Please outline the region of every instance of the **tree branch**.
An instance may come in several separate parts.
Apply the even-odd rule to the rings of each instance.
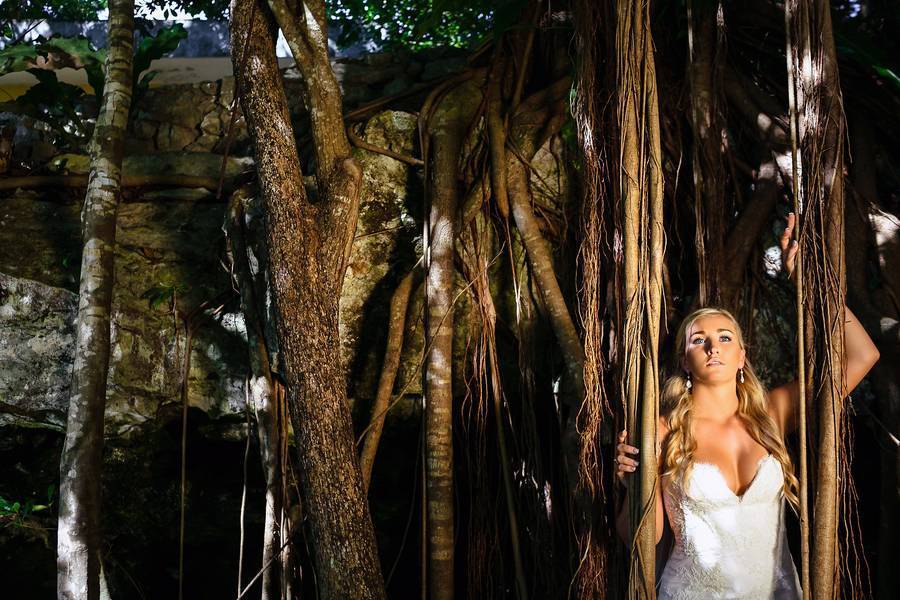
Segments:
[[[746,80],[738,76],[730,70],[726,70],[724,77],[725,90],[728,98],[734,106],[747,120],[758,128],[764,141],[786,148],[790,143],[790,139],[784,125],[783,119],[772,117],[773,112],[768,112],[759,106],[753,98],[759,99],[761,95],[748,91],[756,86],[746,84]]]

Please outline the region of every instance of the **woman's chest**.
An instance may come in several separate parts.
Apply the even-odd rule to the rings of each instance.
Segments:
[[[743,426],[735,425],[726,426],[697,423],[694,428],[694,437],[697,445],[693,455],[693,462],[715,466],[729,488],[737,497],[744,493],[755,477],[761,460],[768,455],[767,450],[752,438]]]

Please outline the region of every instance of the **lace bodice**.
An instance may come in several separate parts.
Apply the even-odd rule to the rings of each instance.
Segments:
[[[664,502],[675,539],[674,548],[661,577],[658,598],[662,600],[711,599],[796,599],[800,597],[798,577],[787,544],[784,525],[783,472],[780,463],[770,454],[758,462],[756,475],[742,496],[735,496],[716,465],[695,462],[687,482],[669,482],[664,491]]]

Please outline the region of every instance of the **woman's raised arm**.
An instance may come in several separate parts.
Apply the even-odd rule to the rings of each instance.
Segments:
[[[845,397],[854,390],[880,357],[879,351],[852,311],[845,306],[844,331],[844,359],[843,364],[845,380],[841,396]],[[784,434],[794,431],[798,425],[797,420],[799,401],[799,383],[795,380],[773,389],[769,393],[769,402],[770,410],[778,422]],[[784,267],[791,279],[793,274],[798,248],[796,242],[790,242],[795,219],[794,213],[789,213],[787,225],[780,240]]]

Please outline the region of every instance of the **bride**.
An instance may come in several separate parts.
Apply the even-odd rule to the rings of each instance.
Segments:
[[[798,482],[784,444],[785,436],[795,429],[799,391],[797,380],[766,392],[748,361],[740,327],[729,312],[716,308],[701,308],[684,319],[677,333],[675,349],[681,371],[666,381],[662,393],[662,415],[658,427],[660,478],[656,503],[656,536],[659,543],[666,517],[674,536],[674,546],[659,582],[659,600],[714,598],[764,599],[800,598],[798,578],[786,541],[784,522],[784,500],[798,507]],[[878,359],[878,351],[850,309],[845,310],[845,341],[846,395],[855,388]],[[622,431],[617,448],[617,476],[622,483],[638,464],[638,449],[629,445]],[[781,243],[786,268],[791,274],[796,257],[796,245],[788,245],[795,217],[791,213]],[[616,524],[622,539],[629,539],[626,510],[621,509]]]

